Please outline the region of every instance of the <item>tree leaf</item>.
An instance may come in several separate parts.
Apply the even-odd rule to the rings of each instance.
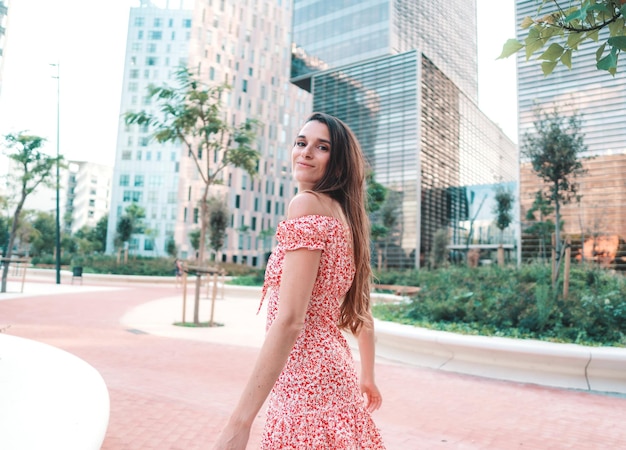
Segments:
[[[598,61],[601,59],[604,52],[606,46],[606,42],[605,41],[596,51],[596,61]]]
[[[571,71],[571,57],[572,51],[573,50],[569,49],[568,50],[564,52],[560,59],[563,64],[566,65]]]
[[[596,67],[601,70],[606,70],[610,71],[611,68],[616,69],[617,59],[616,55],[611,52],[608,55],[598,61]]]
[[[544,53],[537,58],[541,60],[555,61],[560,58],[564,51],[564,48],[560,45],[556,43],[552,43]]]
[[[620,17],[620,18],[613,22],[608,25],[609,29],[609,32],[610,36],[618,36],[623,35],[624,29],[624,17]]]
[[[599,30],[596,30],[589,32],[586,34],[586,38],[588,38],[594,41],[595,42],[597,42],[599,37]]]
[[[522,29],[526,29],[533,25],[534,24],[534,20],[529,16],[526,16],[522,21],[520,24],[520,28]]]
[[[615,37],[610,37],[607,42],[613,47],[617,47],[621,50],[626,50],[626,36],[613,36]]]
[[[537,50],[543,47],[544,43],[541,38],[540,29],[542,28],[539,26],[535,26],[529,30],[529,33],[525,40],[526,48],[526,59],[528,60],[533,53]]]
[[[502,52],[497,59],[501,59],[506,58],[517,52],[524,47],[524,44],[515,39],[510,39],[504,44]]]
[[[577,49],[579,43],[585,39],[585,35],[586,34],[582,33],[573,32],[568,35],[567,40],[567,46],[572,49]]]
[[[542,70],[544,74],[544,76],[548,76],[553,71],[556,66],[558,62],[559,61],[543,61],[541,65]]]

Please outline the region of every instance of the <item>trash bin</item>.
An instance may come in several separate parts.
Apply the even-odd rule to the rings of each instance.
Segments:
[[[82,285],[82,279],[83,267],[81,266],[76,266],[72,268],[72,285],[74,282],[74,278],[80,278],[81,283]]]

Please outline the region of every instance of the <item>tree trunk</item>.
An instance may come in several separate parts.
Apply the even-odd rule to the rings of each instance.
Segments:
[[[6,256],[5,255],[6,260],[3,266],[2,277],[0,289],[0,292],[5,293],[7,288],[7,281],[9,269],[10,262],[9,262],[13,252],[13,248],[16,236],[19,223],[19,216],[23,207],[26,198],[23,194],[15,210],[8,244]]]
[[[208,216],[207,211],[208,207],[207,202],[209,185],[207,184],[203,193],[200,206],[201,212],[201,226],[197,265],[202,266],[204,259],[206,236],[207,222]],[[199,324],[199,311],[202,277],[202,273],[196,273],[194,303],[194,324]]]

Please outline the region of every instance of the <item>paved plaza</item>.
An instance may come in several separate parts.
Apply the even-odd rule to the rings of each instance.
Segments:
[[[176,327],[171,324],[182,319],[182,290],[171,284],[114,283],[61,285],[42,280],[28,282],[22,294],[15,280],[9,285],[13,293],[0,294],[0,328],[5,333],[49,344],[74,354],[97,369],[108,386],[111,407],[109,424],[102,450],[209,449],[243,388],[263,338],[264,313],[256,315],[259,297],[259,289],[227,289],[225,297],[216,301],[215,318],[221,327],[198,329]],[[626,447],[626,400],[623,396],[584,392],[494,380],[422,368],[409,364],[379,359],[376,371],[378,383],[384,398],[382,408],[373,414],[389,450],[440,449],[612,449]],[[258,448],[263,422],[263,409],[252,431],[249,448]],[[210,300],[201,300],[201,320],[208,320]],[[191,320],[192,304],[190,299],[186,309],[186,319]]]

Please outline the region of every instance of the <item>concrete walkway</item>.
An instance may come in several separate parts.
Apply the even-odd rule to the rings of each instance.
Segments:
[[[28,282],[23,294],[0,294],[0,327],[5,333],[39,341],[65,350],[81,358],[99,371],[109,390],[112,413],[102,449],[208,449],[224,423],[246,380],[263,338],[264,315],[255,316],[259,296],[252,290],[231,291],[216,303],[215,318],[223,327],[196,329],[175,327],[170,323],[181,320],[182,306],[180,291],[171,284],[154,285],[130,284],[115,287],[91,284],[86,280],[83,286]],[[383,407],[373,415],[389,449],[550,449],[612,449],[622,447],[626,441],[626,399],[622,396],[543,387],[537,385],[500,381],[418,367],[378,358],[377,378],[384,397]],[[263,412],[253,427],[249,448],[258,448],[263,419]],[[201,320],[207,320],[211,303],[204,299],[201,303]],[[190,301],[186,314],[192,314]]]

